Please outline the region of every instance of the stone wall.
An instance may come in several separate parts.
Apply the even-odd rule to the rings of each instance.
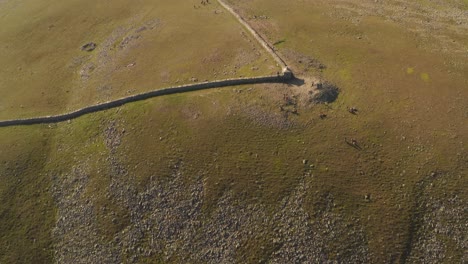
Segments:
[[[245,78],[229,79],[185,85],[170,87],[134,95],[111,101],[90,106],[68,113],[57,115],[32,118],[8,120],[4,121],[0,121],[0,127],[49,123],[54,123],[61,122],[79,117],[83,115],[104,110],[121,106],[125,104],[142,100],[154,97],[178,93],[194,91],[198,90],[215,88],[239,85],[265,83],[281,83],[289,80],[293,77],[284,73],[280,75]]]

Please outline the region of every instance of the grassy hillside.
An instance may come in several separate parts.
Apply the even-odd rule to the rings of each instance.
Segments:
[[[225,88],[159,97],[53,125],[7,128],[0,128],[0,181],[0,213],[3,224],[0,228],[0,249],[0,262],[157,263],[334,263],[458,263],[466,261],[467,243],[466,235],[468,170],[467,133],[468,64],[466,58],[467,38],[463,5],[461,1],[407,3],[396,1],[375,4],[365,1],[256,1],[230,1],[242,15],[279,50],[298,78],[293,84],[267,84]],[[173,45],[187,45],[191,39],[181,28],[175,27],[166,33],[181,31],[181,35],[159,40],[180,53],[189,53],[195,59],[184,65],[170,58],[160,59],[172,67],[171,77],[184,76],[175,68],[182,67],[191,73],[197,70],[196,61],[215,51],[196,46],[188,49]],[[239,26],[223,12],[226,22],[212,27],[225,27],[223,34],[235,36],[228,43],[225,36],[210,44],[218,46],[220,58],[207,61],[215,69],[234,64],[232,47],[253,45],[239,37]],[[310,101],[311,83],[322,80],[335,84],[341,90],[337,100],[327,104],[315,104]],[[118,82],[127,76],[129,85],[144,83],[159,85],[161,80],[142,70],[135,79],[107,68],[88,78],[90,83],[101,83],[106,73]],[[169,24],[163,17],[185,10],[205,12],[192,7],[200,2],[185,4],[164,3],[144,19],[157,17]],[[78,90],[63,100],[63,107],[77,106],[95,97]],[[248,70],[257,65],[260,70],[244,74],[268,73],[271,64],[260,63],[262,57],[252,55],[244,68]],[[2,113],[8,117],[42,111],[40,107],[28,110]],[[143,45],[134,47],[135,52],[161,56]],[[440,10],[432,19],[433,24],[419,23],[434,9]],[[431,29],[430,25],[450,25],[450,30]],[[187,15],[175,24],[198,20]],[[358,108],[356,115],[348,112],[349,106]],[[204,28],[210,35],[218,29]],[[9,1],[0,5],[15,8]],[[394,11],[407,10],[401,17]],[[213,2],[209,14],[217,9]],[[357,145],[348,144],[354,138]]]
[[[0,178],[2,183],[0,187],[0,217],[2,221],[0,228],[0,263],[16,263],[49,262],[53,260],[52,241],[51,230],[55,223],[55,208],[50,191],[50,180],[44,167],[47,162],[50,147],[51,131],[44,127],[30,127],[21,129],[15,128],[5,128],[0,131]]]

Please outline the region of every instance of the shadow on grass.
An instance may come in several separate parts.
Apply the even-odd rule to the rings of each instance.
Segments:
[[[357,150],[362,150],[362,148],[355,139],[351,139],[349,142],[347,138],[345,138],[345,142],[350,146],[356,149]]]
[[[301,86],[305,84],[305,80],[304,79],[300,79],[296,77],[293,77],[293,78],[287,81],[286,84],[290,86]]]

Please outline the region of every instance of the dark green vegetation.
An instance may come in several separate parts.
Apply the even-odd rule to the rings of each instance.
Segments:
[[[426,28],[411,16],[436,8],[451,12],[462,9],[461,2],[452,1],[440,6],[428,1],[407,5],[410,15],[388,19],[394,8],[400,8],[401,2],[372,4],[365,1],[296,1],[257,0],[253,1],[231,1],[245,18],[268,17],[247,20],[273,43],[280,39],[288,39],[277,47],[298,77],[305,80],[304,86],[262,85],[227,88],[161,97],[50,126],[0,128],[0,212],[2,223],[0,231],[0,262],[88,262],[130,262],[167,263],[207,262],[292,263],[302,254],[311,257],[311,262],[317,262],[316,256],[345,263],[459,263],[467,260],[466,251],[467,188],[468,92],[467,35],[456,19],[466,23],[466,18],[454,16],[452,30],[438,31],[428,38]],[[338,85],[341,93],[335,103],[319,105],[310,104],[308,94],[314,76]],[[434,17],[432,23],[452,23],[448,17]],[[348,107],[356,107],[359,111],[354,115],[348,112]],[[292,249],[294,256],[289,259],[285,249]],[[358,147],[345,143],[355,139]]]

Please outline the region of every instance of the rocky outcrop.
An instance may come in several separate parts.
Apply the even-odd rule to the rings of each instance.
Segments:
[[[226,190],[210,210],[203,209],[204,204],[208,203],[203,174],[194,177],[183,174],[185,164],[178,160],[171,168],[172,172],[169,177],[154,175],[144,190],[139,190],[134,186],[135,175],[124,167],[113,153],[118,144],[121,131],[112,124],[104,132],[110,154],[107,160],[110,169],[108,174],[101,177],[110,178],[107,188],[108,193],[85,194],[85,190],[89,188],[88,166],[86,161],[75,167],[65,174],[53,178],[55,198],[58,206],[58,220],[54,229],[56,262],[61,263],[138,263],[148,259],[177,263],[236,263],[255,262],[286,263],[365,263],[369,261],[369,253],[366,236],[362,227],[356,219],[347,218],[334,208],[334,198],[332,194],[323,195],[320,209],[312,214],[305,208],[306,195],[310,190],[305,176],[293,192],[285,197],[277,205],[268,205],[260,203],[247,203],[238,200],[230,190]],[[112,226],[100,227],[98,223],[109,215],[113,221],[120,221],[114,212],[108,212],[96,202],[96,197],[104,196],[125,210],[128,221],[108,237],[101,235]]]
[[[425,178],[417,184],[415,193],[416,199],[413,211],[413,216],[410,231],[411,236],[408,242],[406,251],[401,260],[402,263],[441,263],[445,262],[456,263],[463,263],[468,260],[468,238],[466,234],[467,229],[468,209],[461,195],[455,192],[448,192],[444,187],[453,175],[449,175],[435,172]]]

